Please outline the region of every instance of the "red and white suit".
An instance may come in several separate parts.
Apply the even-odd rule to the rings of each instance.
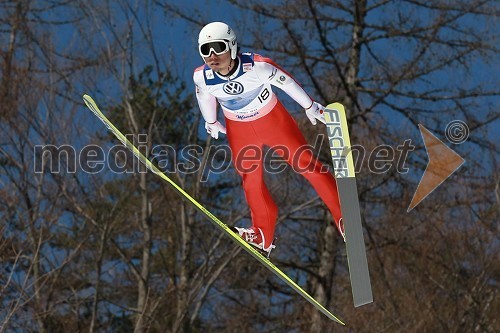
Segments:
[[[310,107],[313,101],[293,77],[270,59],[251,53],[243,53],[238,56],[238,67],[232,75],[227,77],[218,74],[205,65],[197,68],[193,75],[198,103],[204,119],[209,123],[217,122],[217,104],[220,104],[224,113],[228,139],[232,154],[232,161],[243,180],[243,188],[251,211],[252,225],[261,229],[265,237],[264,248],[269,247],[273,241],[278,209],[263,179],[263,159],[262,150],[263,146],[271,147],[298,172],[308,180],[329,209],[337,224],[341,217],[341,213],[337,190],[336,182],[331,173],[322,171],[322,164],[314,157],[296,123],[272,91],[272,86],[280,88],[305,109]]]

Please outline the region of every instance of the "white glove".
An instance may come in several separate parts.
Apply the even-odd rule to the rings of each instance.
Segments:
[[[219,121],[215,121],[217,122],[211,123],[205,122],[205,127],[207,131],[207,133],[211,135],[213,139],[218,139],[219,133],[220,132],[226,134],[226,129]]]
[[[320,104],[316,102],[312,102],[314,103],[307,109],[305,109],[306,114],[312,124],[315,125],[317,124],[317,120],[321,121],[324,125],[326,122],[324,116],[324,111],[325,107]]]

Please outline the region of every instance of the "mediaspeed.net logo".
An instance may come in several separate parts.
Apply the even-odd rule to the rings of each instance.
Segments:
[[[429,161],[409,206],[407,212],[411,211],[448,178],[466,161],[463,158],[451,149],[421,124],[419,124],[420,132],[428,155]],[[460,144],[466,141],[469,135],[469,129],[466,123],[459,120],[455,120],[448,123],[445,131],[445,135],[448,141],[453,144]]]
[[[273,174],[283,172],[288,165],[284,160],[290,153],[284,145],[264,151],[258,146],[248,146],[240,152],[240,156],[233,157],[230,149],[226,144],[210,145],[208,153],[205,147],[197,145],[186,145],[179,151],[178,147],[166,144],[154,146],[148,154],[149,138],[144,134],[126,136],[141,152],[149,156],[163,173],[202,173],[201,181],[207,181],[211,176],[226,172],[232,167],[242,171],[251,171],[244,168],[252,159],[268,161],[264,165],[266,172]],[[34,173],[46,172],[55,173],[65,172],[72,173],[79,171],[91,174],[102,172],[107,169],[114,173],[147,172],[147,168],[133,156],[131,161],[126,148],[120,143],[106,149],[94,143],[79,149],[70,145],[37,145],[34,149]],[[421,124],[419,127],[429,159],[428,164],[407,211],[410,212],[461,166],[466,161],[456,153]],[[395,148],[388,145],[380,145],[368,152],[363,146],[355,145],[348,149],[340,148],[345,155],[356,153],[354,173],[358,173],[364,164],[365,157],[369,157],[366,164],[371,174],[383,174],[395,168],[396,172],[404,174],[410,172],[406,162],[408,155],[415,149],[410,140],[406,140]],[[453,144],[461,144],[467,140],[470,131],[465,123],[455,119],[447,125],[445,135],[447,140]],[[303,146],[291,160],[293,165],[296,158],[306,150],[320,151],[325,141],[325,135],[318,135],[317,140],[312,146]],[[321,172],[332,172],[331,166],[327,162]],[[294,167],[299,172],[307,172],[309,165],[302,168]],[[255,166],[250,164],[250,168]]]

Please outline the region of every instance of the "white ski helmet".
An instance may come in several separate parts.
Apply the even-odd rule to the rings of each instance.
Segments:
[[[231,58],[235,59],[237,55],[237,45],[236,36],[234,32],[230,26],[224,23],[220,22],[212,22],[203,27],[199,34],[198,44],[201,57],[205,56],[201,53],[201,46],[207,43],[212,42],[222,41],[226,42],[231,52]]]

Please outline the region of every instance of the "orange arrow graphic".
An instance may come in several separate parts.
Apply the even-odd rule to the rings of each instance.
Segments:
[[[464,159],[452,150],[423,126],[419,123],[419,127],[429,159],[429,161],[412,200],[407,211],[409,212],[428,196],[433,191],[459,168],[465,161]]]

